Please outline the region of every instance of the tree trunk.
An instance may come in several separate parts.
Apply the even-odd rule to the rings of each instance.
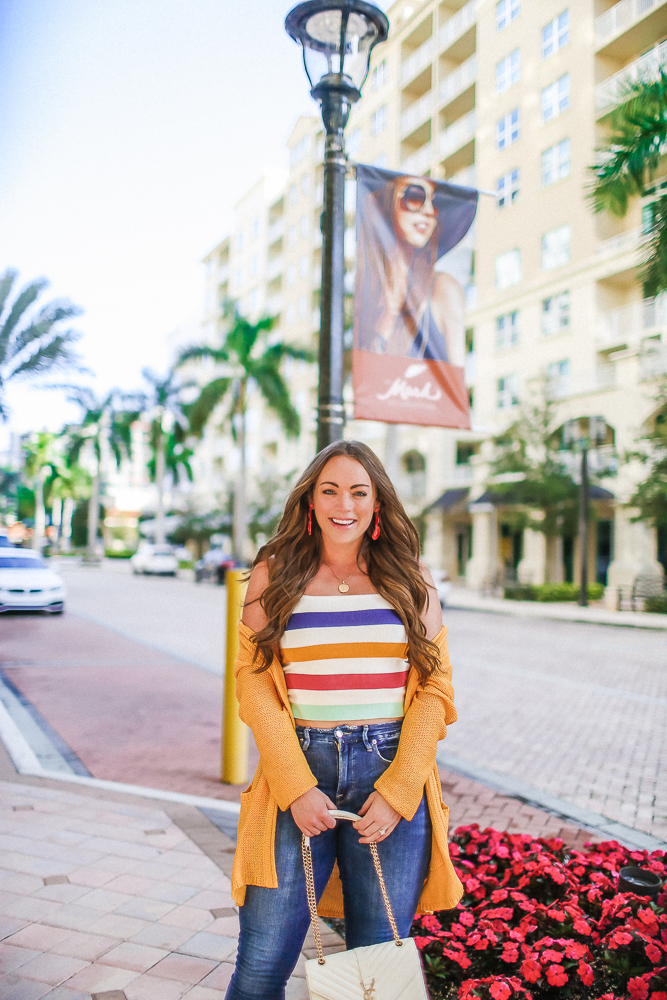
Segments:
[[[233,527],[235,558],[240,561],[244,560],[247,535],[246,484],[246,429],[245,425],[246,391],[245,380],[241,380],[239,408],[240,414],[240,468],[236,484],[234,502],[234,523]]]
[[[32,543],[32,548],[41,552],[44,546],[45,534],[45,517],[44,494],[44,481],[41,468],[35,478],[35,520]]]
[[[72,524],[72,520],[75,507],[74,500],[70,497],[66,497],[63,505],[61,533],[62,543],[62,551],[69,552],[71,547]]]
[[[88,506],[88,531],[86,560],[93,562],[97,561],[97,554],[96,549],[99,518],[99,512],[100,474],[99,463],[98,461],[97,470],[92,482],[92,491]]]
[[[57,497],[52,500],[51,522],[56,531],[55,536],[52,540],[52,543],[56,551],[60,548],[61,537],[62,533],[62,500]]]
[[[156,543],[161,545],[165,543],[164,497],[165,459],[165,440],[161,427],[158,428],[156,451],[156,475],[157,505],[155,539]]]

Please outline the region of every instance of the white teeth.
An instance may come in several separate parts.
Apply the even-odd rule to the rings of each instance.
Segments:
[[[337,524],[344,525],[349,525],[354,523],[354,519],[343,520],[341,519],[332,518],[332,521]]]

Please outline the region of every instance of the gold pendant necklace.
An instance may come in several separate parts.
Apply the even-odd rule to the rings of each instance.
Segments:
[[[333,570],[329,564],[325,562],[325,564],[330,570],[335,577],[340,581],[338,587],[339,592],[344,594],[348,592],[350,588],[346,581],[348,579],[354,574],[355,570],[350,573],[347,578],[341,579]]]

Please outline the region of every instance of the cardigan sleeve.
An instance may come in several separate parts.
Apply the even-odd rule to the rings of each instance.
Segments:
[[[444,626],[434,640],[440,652],[441,668],[440,672],[419,685],[405,716],[396,756],[393,762],[375,783],[375,788],[404,819],[411,820],[420,805],[427,779],[435,764],[438,741],[445,737],[448,724],[454,723],[457,717],[454,705],[454,693],[451,681],[452,669],[446,642],[446,630]]]
[[[281,811],[286,811],[294,800],[317,784],[317,780],[310,770],[298,739],[291,716],[281,701],[270,670],[256,673],[260,661],[254,662],[255,645],[250,638],[250,630],[241,623],[239,630],[239,655],[235,665],[236,688],[240,717],[251,729],[260,754],[262,771]]]

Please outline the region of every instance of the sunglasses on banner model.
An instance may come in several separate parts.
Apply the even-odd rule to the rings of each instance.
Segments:
[[[415,184],[409,184],[406,188],[401,198],[401,205],[405,210],[415,213],[422,211],[427,202],[433,212],[436,212],[433,202],[431,192],[421,185]]]

